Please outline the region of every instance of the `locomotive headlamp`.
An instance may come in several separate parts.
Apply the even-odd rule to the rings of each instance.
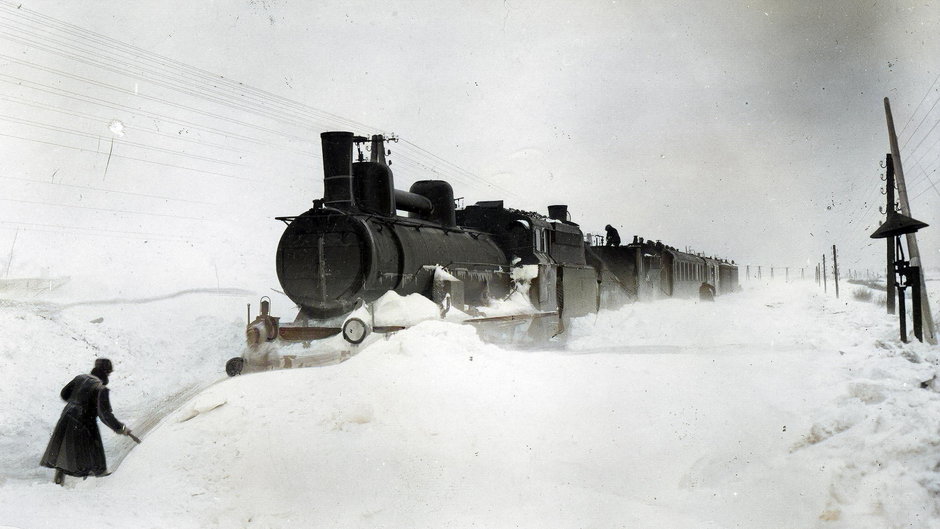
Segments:
[[[352,344],[358,344],[362,343],[372,330],[370,325],[361,319],[356,317],[353,317],[346,320],[342,327],[342,333],[345,340]]]

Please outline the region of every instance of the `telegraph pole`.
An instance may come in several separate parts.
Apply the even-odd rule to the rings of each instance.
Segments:
[[[887,313],[891,315],[896,314],[896,299],[895,284],[896,280],[894,268],[895,256],[895,242],[890,238],[886,238],[886,282],[887,296],[886,301]],[[892,154],[886,154],[886,209],[885,214],[887,215],[889,211],[893,211],[895,206],[895,174]]]
[[[826,259],[825,252],[822,256],[823,261],[822,276],[824,289],[824,293],[827,293],[826,271]]]
[[[884,102],[889,139],[893,161],[901,211],[902,215],[911,217],[911,213],[905,183],[903,170],[889,99],[885,97]],[[932,313],[930,309],[924,276],[924,274],[919,274],[920,289],[922,293],[920,310],[924,321],[923,336],[929,344],[937,345],[937,341]],[[911,266],[923,267],[915,233],[908,233],[906,236]]]
[[[836,297],[839,298],[839,277],[837,260],[836,245],[832,245],[833,257],[833,264],[834,278]]]

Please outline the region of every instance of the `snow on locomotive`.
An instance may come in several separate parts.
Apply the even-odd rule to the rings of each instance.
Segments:
[[[377,326],[353,311],[374,302],[390,290],[402,296],[417,293],[440,304],[474,314],[474,308],[508,296],[514,287],[513,270],[527,269],[528,295],[532,310],[493,317],[478,316],[467,320],[472,322],[540,320],[551,317],[560,326],[561,318],[582,315],[598,309],[598,284],[596,270],[585,263],[585,244],[579,227],[566,219],[565,207],[552,207],[554,218],[503,207],[502,201],[482,202],[457,211],[450,183],[436,180],[415,181],[408,192],[395,189],[392,171],[384,158],[384,137],[374,135],[371,140],[345,132],[321,133],[324,170],[324,196],[311,209],[296,217],[278,217],[287,224],[277,249],[276,270],[283,291],[300,309],[294,321],[286,324],[270,314],[268,301],[262,301],[262,313],[247,327],[248,352],[226,364],[228,374],[237,374],[246,368],[263,368],[270,358],[250,353],[271,342],[310,342],[342,333],[347,342],[360,343],[368,332],[394,331],[402,326]],[[354,144],[371,141],[371,160],[353,160]]]
[[[347,132],[322,132],[324,194],[309,210],[296,217],[277,217],[288,224],[277,247],[276,270],[283,292],[300,308],[292,323],[270,315],[270,302],[262,299],[261,314],[247,325],[247,352],[227,362],[226,370],[231,376],[249,370],[298,365],[295,357],[270,356],[271,345],[298,342],[308,344],[339,335],[349,344],[360,344],[369,333],[401,330],[405,325],[376,322],[373,308],[391,292],[401,296],[417,294],[440,305],[442,314],[452,308],[466,316],[462,321],[481,324],[505,323],[551,336],[563,330],[566,319],[617,306],[631,300],[648,298],[643,293],[659,290],[673,296],[687,293],[680,276],[662,266],[685,259],[705,263],[702,258],[668,249],[633,245],[601,248],[588,246],[578,225],[569,221],[566,205],[548,206],[548,216],[504,207],[503,201],[485,201],[457,210],[451,185],[439,180],[418,181],[406,192],[395,189],[391,167],[385,161],[384,137],[376,135],[370,139]],[[487,315],[482,309],[514,292],[526,296],[527,305],[516,312]],[[371,160],[353,159],[354,147],[371,141]]]

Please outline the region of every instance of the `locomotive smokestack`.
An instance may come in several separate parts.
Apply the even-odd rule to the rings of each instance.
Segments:
[[[343,209],[349,209],[354,207],[352,173],[353,141],[355,136],[350,132],[323,132],[321,137],[324,171],[324,192],[323,201],[325,205]]]
[[[567,221],[568,212],[567,209],[567,205],[549,205],[548,210],[549,218],[556,220]]]

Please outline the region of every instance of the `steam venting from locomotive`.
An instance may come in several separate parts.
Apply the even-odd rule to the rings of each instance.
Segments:
[[[323,132],[321,136],[324,170],[324,196],[321,203],[325,206],[349,212],[360,212],[383,216],[394,216],[398,210],[408,212],[408,217],[433,222],[446,227],[454,227],[456,223],[453,189],[448,182],[436,180],[426,180],[415,182],[408,192],[395,189],[392,171],[385,161],[384,136],[374,135],[369,139],[346,132]],[[361,158],[354,162],[354,145],[367,142],[371,143],[370,161],[366,161]]]

